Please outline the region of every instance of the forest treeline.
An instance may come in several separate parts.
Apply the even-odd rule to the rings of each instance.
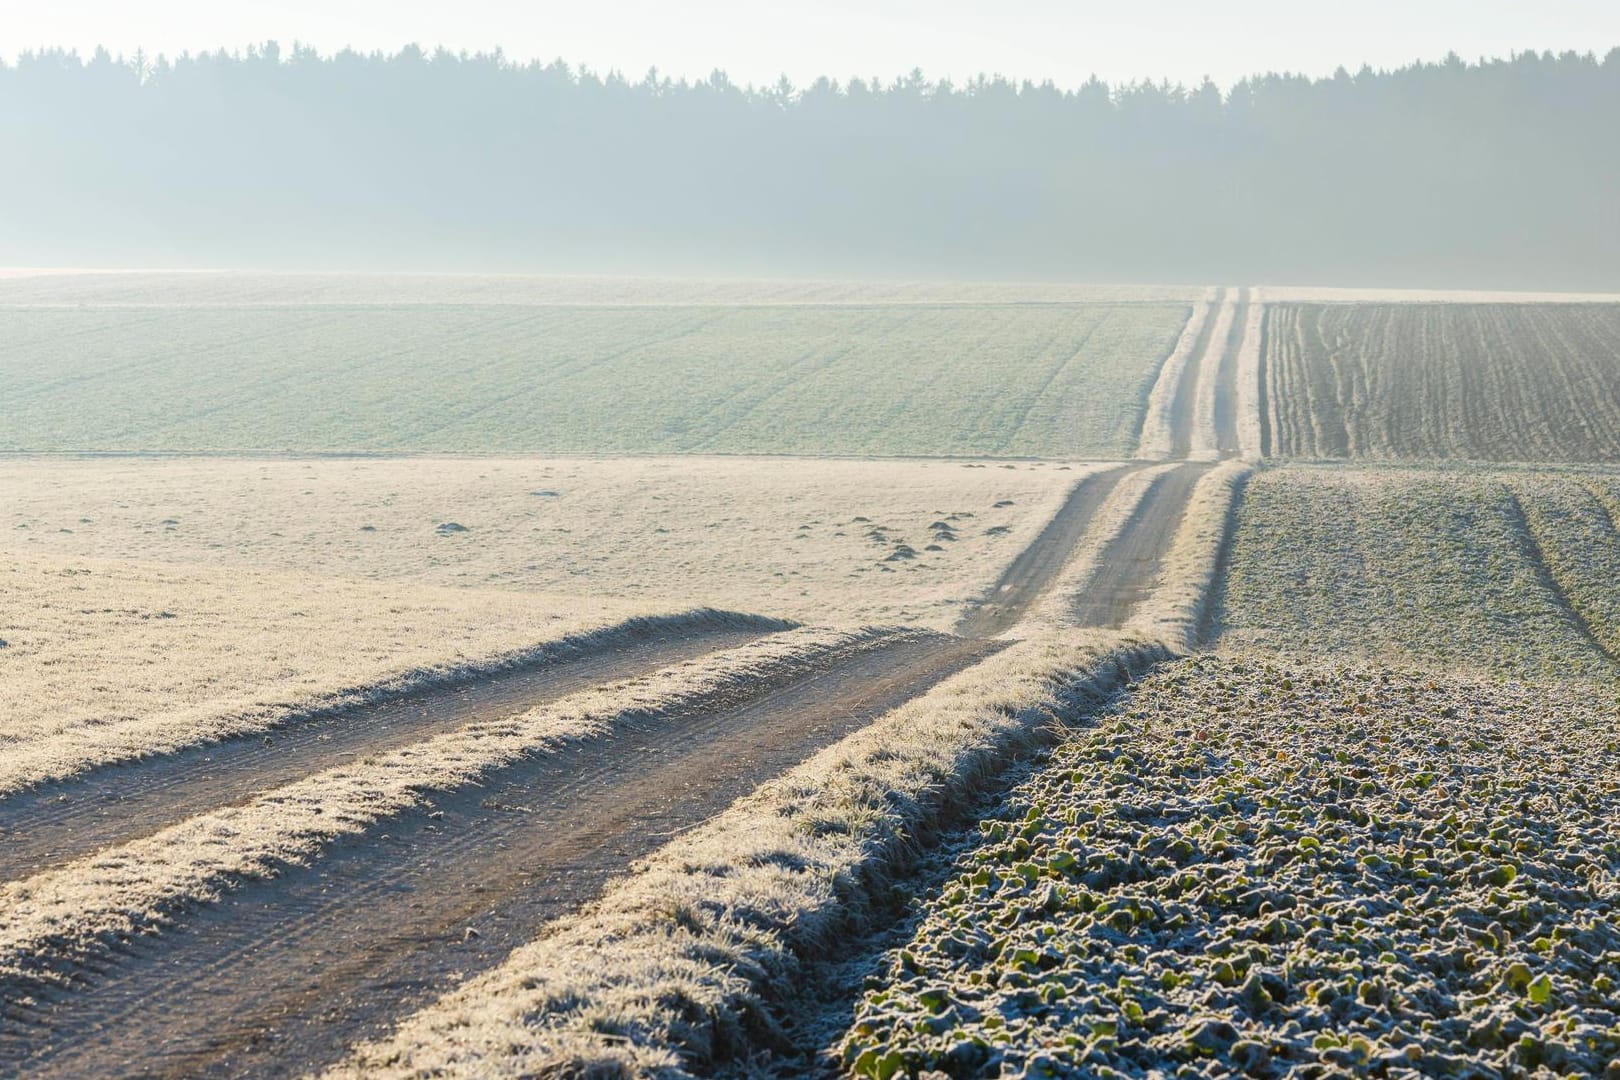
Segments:
[[[1147,82],[1071,89],[988,77],[957,84],[910,77],[741,88],[719,73],[698,82],[602,75],[571,67],[407,48],[395,54],[320,53],[268,44],[240,54],[214,53],[170,60],[34,51],[0,67],[0,264],[228,266],[1051,278],[1620,289],[1620,48],[1604,56],[1532,53],[1472,64],[1459,59],[1321,78],[1266,74],[1222,90]]]

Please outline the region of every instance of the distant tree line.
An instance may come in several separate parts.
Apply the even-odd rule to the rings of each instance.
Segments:
[[[408,48],[392,55],[282,50],[272,43],[240,54],[121,58],[43,51],[0,65],[0,263],[270,266],[381,268],[1250,281],[1620,289],[1620,48],[1604,56],[1535,54],[1469,64],[1460,59],[1320,78],[1264,74],[1233,87],[1089,83],[1072,90],[984,76],[961,85],[910,76],[745,89],[718,72],[705,81],[673,81],[652,71],[638,81],[571,67]]]

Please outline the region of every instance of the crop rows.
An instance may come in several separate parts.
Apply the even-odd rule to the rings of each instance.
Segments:
[[[839,1049],[845,1065],[861,1076],[1049,1076],[1403,1075],[1478,1076],[1620,1075],[1620,1022],[1614,981],[1620,960],[1620,849],[1612,825],[1620,809],[1620,710],[1584,695],[1328,667],[1277,669],[1241,659],[1204,657],[1163,668],[1055,753],[961,853],[955,874],[926,906],[913,937],[886,959]]]
[[[1446,459],[1603,462],[1620,461],[1620,304],[1507,304],[1301,305],[1270,306],[1267,321],[1266,369],[1274,454],[1303,458]]]
[[[1175,304],[1022,305],[526,307],[481,305],[1,308],[0,450],[308,450],[644,453],[675,452],[920,455],[927,454],[1119,458],[1131,453],[1157,369],[1187,319],[1188,307]]]
[[[1584,509],[1579,482],[1565,474],[1520,473],[1508,475],[1423,469],[1354,469],[1293,466],[1260,472],[1246,490],[1216,611],[1224,645],[1277,655],[1412,664],[1537,679],[1612,677],[1615,669],[1601,647],[1620,626],[1605,568],[1620,565],[1620,537]],[[1565,595],[1563,581],[1580,590],[1585,599]]]

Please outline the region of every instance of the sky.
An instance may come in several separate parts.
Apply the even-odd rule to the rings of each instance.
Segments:
[[[638,78],[653,66],[671,77],[701,78],[720,68],[738,83],[771,84],[784,75],[801,87],[818,76],[891,78],[919,67],[930,77],[966,78],[981,72],[1075,87],[1093,74],[1113,83],[1146,78],[1195,83],[1207,75],[1224,87],[1248,74],[1275,70],[1327,76],[1337,67],[1393,67],[1454,52],[1469,60],[1530,49],[1605,53],[1620,44],[1620,4],[1611,0],[1154,0],[800,0],[790,3],[755,0],[504,0],[54,0],[48,3],[0,0],[0,57],[43,46],[72,47],[87,55],[99,44],[116,53],[179,54],[274,40],[286,47],[298,41],[328,53],[343,48],[395,50],[406,42],[474,52],[499,47],[512,59],[556,59]]]

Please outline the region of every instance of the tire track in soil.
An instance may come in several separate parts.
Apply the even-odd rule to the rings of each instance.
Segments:
[[[119,843],[146,836],[201,813],[246,801],[258,794],[334,766],[396,748],[475,721],[513,714],[595,686],[646,673],[761,638],[767,630],[698,627],[656,628],[596,647],[586,643],[577,650],[461,684],[403,694],[392,698],[294,720],[282,727],[125,764],[111,765],[0,800],[0,880],[16,880]]]
[[[493,967],[549,920],[597,897],[606,882],[677,834],[716,814],[763,782],[1001,647],[1001,643],[937,636],[910,639],[809,674],[733,707],[659,720],[511,766],[332,847],[315,865],[237,889],[169,934],[138,940],[121,957],[71,991],[49,992],[25,1009],[8,1003],[0,1036],[0,1073],[25,1072],[31,1076],[284,1076],[301,1074],[339,1059],[353,1041],[377,1035],[456,981]]]
[[[1222,459],[1232,458],[1242,452],[1237,422],[1238,397],[1237,388],[1238,363],[1250,306],[1250,290],[1245,287],[1237,291],[1232,323],[1226,340],[1219,345],[1221,349],[1215,370],[1217,379],[1214,395],[1214,414],[1216,447]]]
[[[1042,596],[1083,539],[1097,512],[1121,480],[1137,467],[1126,464],[1083,477],[1034,541],[1015,558],[985,599],[962,615],[955,632],[964,637],[994,637],[1014,627],[1035,600]]]
[[[1221,288],[1210,302],[1209,312],[1195,342],[1188,361],[1184,366],[1176,386],[1172,419],[1172,460],[1185,460],[1192,451],[1195,432],[1197,387],[1201,371],[1208,362],[1217,316],[1226,299],[1227,289]]]
[[[1074,614],[1081,626],[1116,629],[1123,627],[1139,604],[1151,594],[1157,583],[1160,566],[1173,541],[1199,479],[1215,466],[1211,462],[1185,463],[1155,479],[1123,530],[1103,548],[1095,574],[1075,603]]]

